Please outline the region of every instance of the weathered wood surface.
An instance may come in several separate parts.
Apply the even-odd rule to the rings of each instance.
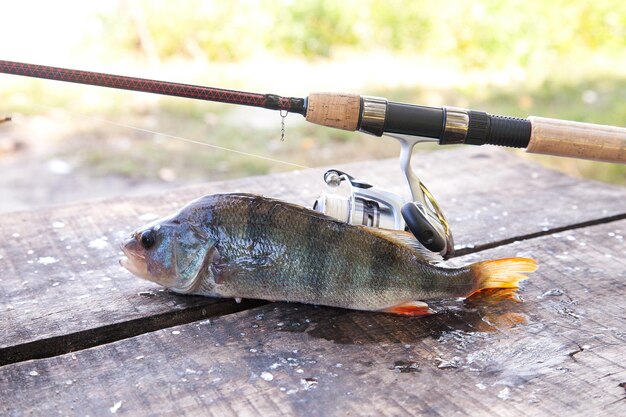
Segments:
[[[626,189],[568,177],[537,166],[498,149],[467,148],[418,156],[415,167],[444,207],[462,254],[480,251],[480,257],[534,254],[543,266],[526,288],[527,304],[492,306],[465,304],[423,320],[298,305],[274,304],[215,319],[212,327],[202,321],[160,331],[155,330],[257,306],[170,294],[119,269],[117,242],[133,228],[147,222],[150,217],[167,214],[189,200],[206,193],[248,191],[309,205],[320,192],[323,169],[312,170],[189,187],[162,195],[119,199],[2,215],[0,227],[0,364],[50,356],[56,357],[0,367],[0,404],[11,416],[46,413],[108,415],[113,411],[135,415],[166,413],[209,415],[250,414],[302,415],[357,414],[450,414],[457,411],[477,415],[557,414],[566,409],[569,414],[621,414],[624,393],[623,344],[624,242]],[[396,159],[337,167],[396,192],[406,192]],[[566,294],[538,297],[556,287]],[[92,346],[98,347],[63,356],[55,355]],[[446,368],[439,359],[456,363],[457,368]],[[41,401],[54,393],[54,401]]]
[[[30,212],[11,213],[0,217],[0,238],[4,243],[0,248],[0,296],[3,301],[0,307],[0,363],[8,363],[33,357],[41,357],[106,342],[161,327],[246,308],[232,303],[196,297],[180,297],[160,290],[154,284],[136,279],[118,266],[117,242],[134,228],[156,216],[168,214],[186,202],[205,193],[244,191],[260,193],[309,206],[321,190],[323,168],[265,177],[236,180],[190,187],[160,195],[85,203]],[[440,201],[448,217],[455,235],[457,247],[467,252],[586,223],[601,222],[626,216],[626,207],[618,203],[626,197],[626,189],[587,181],[580,181],[537,166],[494,148],[469,148],[417,155],[415,166]],[[376,184],[397,192],[407,193],[396,159],[339,167],[355,175],[372,179]]]
[[[423,319],[294,304],[276,303],[208,321],[200,321],[53,358],[19,363],[0,368],[0,411],[7,416],[37,415],[146,416],[152,415],[217,416],[296,415],[309,416],[358,415],[371,416],[421,415],[558,416],[626,416],[626,332],[623,296],[626,289],[626,250],[623,239],[626,232],[625,220],[550,235],[500,247],[464,257],[463,261],[506,256],[534,256],[541,266],[523,288],[524,303],[505,302],[495,305],[483,299],[449,304],[437,314]]]

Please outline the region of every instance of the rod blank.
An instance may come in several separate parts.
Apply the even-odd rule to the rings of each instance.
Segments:
[[[261,94],[217,88],[139,78],[95,72],[0,60],[0,72],[4,73],[76,83],[151,93],[188,98],[265,108],[275,110],[282,110],[304,114],[304,98],[284,97],[272,94]]]

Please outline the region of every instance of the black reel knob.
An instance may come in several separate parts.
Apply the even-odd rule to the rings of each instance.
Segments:
[[[404,205],[401,210],[401,213],[406,223],[408,228],[421,244],[432,252],[440,252],[444,250],[446,246],[446,241],[432,226],[422,211],[418,209],[415,203],[411,202]]]

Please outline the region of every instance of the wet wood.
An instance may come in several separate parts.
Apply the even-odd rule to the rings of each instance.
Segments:
[[[10,365],[0,368],[0,411],[6,415],[115,415],[302,416],[488,415],[493,416],[623,416],[626,412],[626,363],[626,334],[623,295],[626,289],[626,220],[549,235],[463,257],[462,261],[508,256],[535,256],[541,267],[523,286],[524,303],[506,302],[495,304],[486,299],[435,305],[439,313],[423,319],[283,303],[272,304],[239,313],[161,330],[102,346],[52,358]]]
[[[527,303],[491,305],[487,301],[437,305],[439,313],[424,320],[293,304],[265,305],[174,295],[119,268],[117,242],[134,228],[178,208],[191,199],[207,193],[248,191],[310,206],[321,190],[323,169],[319,169],[193,186],[160,195],[90,202],[29,212],[5,214],[0,217],[0,357],[0,372],[0,414],[179,415],[449,415],[453,413],[476,415],[623,415],[625,406],[624,329],[625,249],[626,213],[624,188],[575,179],[545,169],[495,148],[468,148],[417,156],[414,166],[437,197],[451,224],[461,262],[500,256],[535,256],[542,266],[523,291]],[[391,191],[407,194],[395,159],[336,167]]]
[[[243,308],[230,301],[178,296],[164,291],[154,284],[135,278],[118,266],[117,242],[134,228],[158,216],[168,214],[190,200],[206,193],[245,191],[259,193],[310,206],[321,190],[323,168],[256,178],[249,178],[184,188],[161,195],[90,202],[35,211],[6,214],[0,217],[0,238],[4,243],[0,248],[0,329],[0,364],[47,356],[111,341],[116,334],[120,338],[207,316],[237,311]],[[586,223],[602,222],[626,216],[626,207],[617,203],[626,197],[626,189],[587,181],[581,181],[542,168],[497,149],[464,148],[457,150],[418,155],[416,169],[440,201],[455,234],[457,247],[461,253],[540,235]],[[407,191],[395,159],[338,167],[355,175],[370,179],[379,186],[401,193]]]

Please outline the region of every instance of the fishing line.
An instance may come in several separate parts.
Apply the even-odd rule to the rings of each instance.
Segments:
[[[67,110],[63,108],[62,111],[68,115],[91,120],[137,131],[166,137],[184,142],[205,146],[211,148],[230,152],[244,156],[265,160],[271,162],[278,163],[304,169],[310,169],[310,167],[299,164],[265,156],[216,145],[175,135],[139,127],[94,116]],[[37,104],[36,107],[40,107],[49,110],[59,110],[59,108],[50,107],[41,104]]]
[[[221,146],[186,138],[179,136],[138,127],[101,118],[93,116],[84,116],[87,118],[117,126],[123,127],[142,132],[154,134],[181,141],[206,146],[212,148],[231,152],[245,156],[252,157],[272,162],[279,163],[300,168],[309,169],[310,167],[273,158],[261,155],[246,152]]]

